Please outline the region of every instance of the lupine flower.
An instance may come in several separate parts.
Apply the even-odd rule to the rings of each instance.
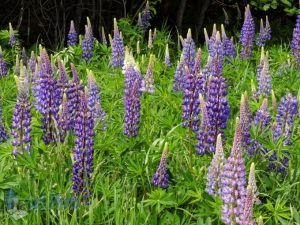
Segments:
[[[35,55],[33,51],[31,51],[31,56],[28,62],[28,70],[29,68],[32,74],[36,73],[35,72],[36,66],[36,59]]]
[[[106,118],[106,114],[102,108],[101,106],[100,93],[100,87],[97,85],[96,80],[92,71],[89,70],[87,71],[88,75],[88,90],[87,95],[88,105],[88,109],[90,110],[95,126],[97,123],[98,122],[102,122]]]
[[[184,90],[184,94],[182,102],[182,118],[183,120],[182,127],[186,128],[187,126],[190,130],[194,131],[198,131],[199,127],[199,115],[200,111],[199,106],[200,102],[199,99],[199,95],[201,92],[202,88],[202,84],[201,75],[195,74],[194,74],[189,70],[187,66],[185,67],[186,71],[186,76]]]
[[[243,212],[241,216],[241,220],[240,224],[243,225],[254,225],[256,224],[254,219],[253,218],[253,205],[255,201],[256,193],[257,190],[255,176],[255,167],[253,161],[250,168],[250,170],[249,179],[247,189],[247,193],[244,201]]]
[[[11,23],[9,23],[9,34],[10,36],[8,44],[11,48],[16,42],[16,39],[14,33]]]
[[[223,132],[222,130],[226,128],[229,115],[229,106],[227,96],[227,86],[225,78],[223,78],[223,57],[224,51],[222,51],[222,46],[220,43],[220,36],[219,32],[217,32],[215,45],[213,55],[212,53],[212,58],[210,63],[211,67],[209,70],[211,76],[206,80],[207,84],[207,90],[204,90],[204,93],[206,93],[207,99],[207,104],[209,123],[209,136],[208,141],[211,145],[211,148],[215,147],[215,142],[218,134]],[[212,152],[215,151],[212,148]]]
[[[264,28],[263,21],[261,18],[260,25],[260,30],[257,38],[256,43],[258,46],[265,46],[266,41],[271,39],[271,28],[268,20],[268,16],[266,16],[266,23]]]
[[[74,22],[75,21],[71,20],[70,25],[70,29],[68,35],[67,46],[76,46],[78,43],[78,35],[75,29]]]
[[[145,30],[143,31],[147,31],[149,26],[150,26],[150,22],[151,16],[149,7],[149,3],[147,0],[146,5],[142,13],[141,17],[142,27]]]
[[[92,27],[89,19],[87,16],[87,25],[85,27],[85,33],[84,40],[82,42],[82,51],[83,49],[82,58],[86,61],[88,61],[92,59],[93,42],[94,38],[93,36]]]
[[[69,116],[68,107],[67,96],[65,92],[63,95],[62,102],[59,108],[58,116],[58,120],[59,136],[61,142],[64,142],[66,136],[68,131],[70,128],[70,120]]]
[[[164,63],[167,67],[171,67],[172,65],[170,59],[169,51],[168,44],[166,46],[165,52]]]
[[[235,58],[236,56],[236,51],[235,46],[233,42],[233,37],[230,39],[227,37],[224,26],[223,27],[223,23],[221,26],[221,30],[222,40],[224,47],[225,55],[229,57]]]
[[[73,183],[72,187],[76,197],[81,197],[81,201],[89,204],[89,198],[92,194],[91,185],[91,177],[93,170],[93,165],[94,143],[94,132],[93,130],[94,126],[92,117],[87,105],[87,99],[86,92],[80,91],[80,104],[79,111],[76,112],[76,119],[75,134],[76,138],[75,142],[75,146],[73,150],[73,177],[72,179]]]
[[[231,153],[225,164],[223,168],[222,175],[222,185],[221,196],[223,201],[222,212],[222,218],[223,222],[227,225],[236,224],[241,224],[243,218],[244,202],[246,194],[246,190],[245,167],[244,160],[242,156],[242,145],[243,147],[242,138],[242,132],[239,120],[237,118],[235,131],[233,144]]]
[[[197,75],[200,73],[201,69],[202,53],[202,52],[201,48],[198,48],[196,55],[194,64],[193,73]]]
[[[201,94],[199,96],[200,103],[201,117],[201,121],[200,128],[197,134],[198,143],[196,145],[196,150],[197,154],[202,155],[203,155],[207,152],[211,152],[210,144],[208,142],[208,132],[209,126],[208,121],[207,102],[206,104],[205,100]],[[213,150],[214,152],[214,147]]]
[[[114,36],[112,40],[111,47],[112,45],[112,54],[111,63],[113,67],[122,67],[124,64],[124,54],[125,56],[124,50],[123,41],[121,37],[119,32],[116,18],[114,18]]]
[[[102,43],[103,44],[107,45],[107,41],[104,29],[103,25],[101,31],[102,33],[101,35]]]
[[[205,42],[208,47],[209,44],[209,38],[206,28],[204,28],[204,30]]]
[[[22,61],[23,65],[27,65],[27,57],[25,48],[23,46],[22,53]]]
[[[153,48],[153,42],[152,31],[150,28],[148,38],[148,47],[149,49]]]
[[[13,154],[15,157],[19,153],[23,154],[25,151],[30,152],[30,142],[31,138],[30,134],[31,128],[30,129],[31,119],[30,109],[29,96],[29,84],[27,79],[25,75],[25,67],[21,67],[20,76],[21,77],[15,76],[17,87],[19,92],[16,105],[15,106],[14,112],[12,120],[12,130],[11,135],[13,136],[12,145],[14,146],[13,150]]]
[[[3,118],[2,111],[2,106],[0,103],[0,142],[2,142],[6,141],[9,137],[8,133],[7,132],[3,123],[3,119],[2,116]]]
[[[222,172],[225,161],[223,149],[222,139],[222,135],[220,133],[217,138],[216,147],[216,151],[214,155],[210,165],[208,169],[207,180],[206,188],[206,192],[211,195],[216,196],[221,194],[222,186]]]
[[[134,137],[138,135],[139,126],[140,120],[140,107],[141,85],[142,78],[140,72],[135,63],[131,52],[130,54],[127,48],[125,56],[125,60],[122,73],[125,75],[124,94],[125,119],[124,122],[124,133],[125,135]]]
[[[184,64],[183,59],[183,54],[182,54],[180,59],[181,60],[177,62],[177,67],[176,67],[174,79],[173,84],[173,90],[174,92],[178,92],[183,91],[184,87],[186,73]]]
[[[194,65],[196,51],[196,47],[194,42],[192,38],[191,29],[188,29],[188,31],[186,39],[184,39],[183,52],[183,59],[184,65],[188,67],[191,71],[193,69]]]
[[[259,132],[267,132],[268,130],[268,126],[270,125],[271,117],[270,113],[268,110],[268,100],[266,97],[263,101],[263,102],[258,111],[257,111],[253,121],[253,123],[255,127],[260,127]],[[253,157],[257,152],[261,153],[265,153],[267,151],[258,140],[252,139],[250,145],[247,150],[248,155],[249,157]]]
[[[52,142],[56,142],[57,135],[56,134],[55,125],[58,118],[59,104],[59,97],[57,94],[57,82],[55,78],[50,60],[46,50],[42,48],[40,58],[40,65],[38,73],[40,77],[35,82],[35,88],[34,92],[36,101],[35,105],[42,115],[42,128],[44,133],[42,138],[46,145]]]
[[[150,56],[149,62],[146,74],[143,80],[142,79],[141,87],[141,91],[143,92],[154,93],[155,89],[154,91],[155,86],[154,88],[153,70],[154,62],[154,57],[155,56],[151,55]]]
[[[240,55],[241,59],[250,59],[252,55],[252,49],[254,40],[255,30],[255,26],[254,21],[251,14],[250,7],[248,4],[247,7],[245,9],[245,16],[244,21],[241,32],[240,38],[240,42],[242,46],[241,52]]]
[[[8,71],[7,64],[3,57],[3,54],[1,46],[0,47],[0,77],[6,76]]]
[[[76,68],[74,64],[71,64],[71,69],[73,77],[72,81],[67,91],[69,92],[67,93],[68,99],[68,105],[70,120],[71,120],[70,125],[72,129],[74,129],[76,120],[76,115],[79,110],[80,104],[80,92],[83,91],[84,88],[79,78]]]
[[[65,63],[61,60],[58,60],[58,62],[59,74],[60,74],[58,79],[57,80],[57,95],[59,99],[58,98],[59,103],[57,104],[61,105],[62,104],[63,96],[64,93],[68,93],[70,87],[69,80],[67,76],[66,70],[64,64]]]
[[[159,186],[163,189],[167,189],[169,186],[169,176],[168,176],[166,164],[168,147],[168,143],[165,143],[164,149],[162,155],[159,166],[158,167],[154,175],[151,183],[152,183],[154,187],[158,187]]]
[[[240,118],[241,122],[240,122],[243,139],[243,146],[245,147],[249,145],[251,141],[250,132],[251,125],[252,115],[250,111],[249,106],[248,96],[245,94],[246,95],[242,95],[240,106]]]
[[[270,94],[271,90],[271,78],[270,74],[269,65],[268,53],[267,51],[265,55],[263,46],[261,52],[261,58],[257,70],[258,89],[258,90],[256,94],[255,94],[257,99],[259,95],[263,95],[261,96],[266,97]]]
[[[300,13],[298,13],[295,27],[293,31],[293,37],[291,43],[292,54],[294,57],[298,66],[300,65]]]

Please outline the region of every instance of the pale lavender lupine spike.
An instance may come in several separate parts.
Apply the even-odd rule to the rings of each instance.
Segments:
[[[252,115],[250,111],[249,104],[249,102],[247,94],[246,93],[242,95],[240,105],[240,121],[243,138],[243,146],[245,147],[249,145],[250,145],[251,140],[250,131],[252,119]]]
[[[241,59],[250,59],[252,56],[252,49],[254,41],[255,30],[255,26],[253,18],[251,14],[250,7],[248,4],[246,8],[245,6],[245,16],[244,21],[241,32],[240,38],[240,42],[242,46],[242,47],[240,55]]]
[[[221,194],[222,182],[222,172],[225,161],[223,147],[222,140],[222,136],[220,133],[217,138],[216,147],[216,151],[214,155],[210,165],[208,169],[207,179],[206,190],[207,193],[214,196]]]
[[[267,97],[270,94],[271,90],[271,78],[269,66],[268,52],[267,51],[260,65],[260,67],[262,63],[261,71],[258,75],[258,89],[257,96],[262,95],[263,97]]]
[[[148,65],[146,74],[143,80],[142,79],[141,89],[139,89],[143,92],[154,93],[155,90],[153,89],[155,88],[154,85],[153,72],[154,60],[154,56],[152,55],[150,55],[149,63]]]
[[[170,59],[169,48],[167,43],[165,50],[164,64],[168,67],[171,67],[172,65]]]
[[[242,132],[240,122],[237,117],[233,144],[232,148],[231,153],[225,164],[223,168],[222,175],[222,185],[221,196],[223,201],[222,210],[222,217],[223,222],[227,225],[236,224],[240,224],[242,221],[242,215],[244,207],[244,202],[246,194],[246,190],[245,167],[244,160],[242,154],[242,145],[243,147],[242,138]]]
[[[123,40],[120,34],[118,27],[116,18],[114,18],[114,36],[112,40],[111,41],[112,52],[111,61],[112,66],[116,68],[117,67],[122,67],[124,64],[124,59],[125,53],[124,49]]]
[[[166,141],[164,148],[161,159],[160,163],[155,173],[151,182],[155,187],[161,186],[160,187],[163,189],[167,189],[169,186],[169,177],[167,171],[166,164],[168,149],[168,144]]]

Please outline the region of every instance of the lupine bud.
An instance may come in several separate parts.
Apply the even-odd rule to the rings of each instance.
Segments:
[[[152,55],[150,55],[149,63],[148,66],[146,74],[143,80],[142,79],[141,87],[141,91],[143,92],[154,93],[155,90],[153,89],[155,88],[154,85],[153,73],[154,59],[153,61],[154,56]]]
[[[207,193],[214,196],[221,194],[222,186],[222,174],[223,168],[225,161],[223,149],[222,139],[222,135],[220,133],[217,138],[216,147],[216,151],[214,155],[210,165],[208,169],[207,179],[206,190]]]
[[[291,43],[292,54],[294,57],[297,65],[299,68],[300,62],[300,13],[298,13],[295,27],[293,31],[293,37]]]
[[[166,163],[167,157],[168,147],[168,143],[165,143],[164,149],[162,155],[159,166],[158,167],[154,175],[151,183],[156,187],[160,186],[163,189],[167,189],[169,186],[169,177],[167,171]]]
[[[277,102],[275,94],[273,90],[271,90],[272,102],[272,110],[274,110],[275,111],[277,107]]]
[[[14,73],[15,71],[15,75],[20,75],[20,63],[19,56],[20,55],[16,54],[16,62],[15,69]]]
[[[185,82],[185,78],[186,74],[185,68],[183,60],[183,54],[182,54],[179,62],[177,62],[177,66],[175,72],[175,74],[173,84],[173,90],[174,92],[178,92],[183,91]]]
[[[125,56],[124,50],[123,41],[120,35],[120,32],[119,32],[116,18],[114,18],[114,36],[112,40],[111,47],[112,45],[112,54],[111,63],[113,67],[122,67],[124,64],[124,54]]]
[[[107,41],[104,29],[103,25],[101,28],[101,36],[102,44],[103,44],[107,45]]]
[[[6,76],[8,71],[7,66],[7,64],[3,57],[3,54],[1,46],[0,47],[0,77]]]
[[[143,24],[141,16],[141,13],[138,13],[138,26],[140,26],[143,30]]]
[[[76,197],[81,198],[81,202],[89,203],[89,198],[92,193],[91,182],[91,178],[93,170],[93,165],[94,143],[94,132],[93,130],[94,126],[92,117],[87,105],[87,99],[86,92],[80,91],[80,104],[79,111],[76,112],[76,119],[75,134],[76,138],[75,142],[75,146],[73,150],[73,177],[72,179],[73,183],[72,187]]]
[[[157,28],[154,28],[153,37],[153,41],[156,39],[157,35]]]
[[[242,138],[242,133],[239,120],[238,118],[236,122],[236,127],[235,131],[233,144],[231,153],[225,164],[223,168],[222,175],[222,187],[221,196],[223,201],[222,212],[222,217],[223,222],[227,225],[236,224],[242,224],[242,217],[244,206],[244,202],[246,194],[246,190],[245,188],[246,184],[245,173],[245,167],[244,160],[242,156],[242,145],[243,147]]]
[[[7,132],[3,123],[2,107],[1,103],[0,105],[0,142],[2,142],[6,141],[9,137],[9,136]]]
[[[9,23],[9,34],[10,36],[8,44],[11,48],[16,42],[16,39],[14,33],[11,23]]]
[[[209,38],[206,28],[204,28],[204,30],[205,42],[208,47],[209,44]]]
[[[74,22],[75,21],[71,20],[70,25],[70,29],[68,35],[67,46],[76,46],[78,43],[78,35],[75,29]]]
[[[94,40],[92,28],[89,18],[87,16],[87,25],[85,27],[85,34],[84,39],[82,43],[82,51],[83,49],[82,58],[86,61],[88,61],[92,59],[93,41]]]
[[[148,38],[148,47],[149,49],[153,48],[153,42],[152,31],[150,28]]]
[[[265,46],[266,41],[271,39],[271,28],[268,20],[268,16],[266,16],[266,23],[264,28],[263,21],[261,18],[260,25],[260,30],[257,38],[256,43],[258,46]]]
[[[247,189],[247,193],[244,201],[243,213],[241,217],[241,222],[238,224],[245,225],[254,225],[256,224],[253,218],[253,206],[255,199],[256,192],[257,190],[255,176],[255,167],[253,162],[252,162],[250,170],[249,179]]]
[[[59,113],[58,119],[59,137],[61,142],[64,142],[66,136],[68,131],[70,128],[70,119],[68,109],[68,105],[66,92],[65,94],[64,92],[62,100],[62,104],[60,105],[58,115]]]
[[[241,59],[250,59],[252,55],[252,49],[254,40],[255,30],[255,26],[254,21],[251,14],[250,7],[248,4],[247,7],[245,9],[245,16],[244,21],[241,32],[240,38],[240,42],[242,46],[241,52],[240,55]]]
[[[29,68],[33,75],[35,73],[36,65],[37,62],[36,59],[35,55],[33,51],[31,51],[31,56],[28,62],[28,70]]]
[[[258,219],[257,224],[258,225],[264,225],[263,218],[261,215]]]
[[[167,67],[171,67],[172,65],[170,61],[170,57],[169,52],[168,44],[166,45],[165,54],[164,63]]]
[[[30,144],[31,138],[30,134],[31,128],[30,129],[31,120],[30,107],[28,91],[29,93],[29,84],[25,74],[26,67],[22,67],[20,70],[20,77],[15,76],[17,87],[19,92],[16,105],[15,106],[14,112],[12,120],[12,128],[11,135],[13,136],[12,145],[14,146],[13,151],[13,156],[17,156],[18,153],[23,154],[25,151],[30,152]]]
[[[139,53],[140,55],[141,50],[140,49],[140,41],[137,41],[136,51],[138,55]]]
[[[88,90],[87,95],[88,105],[88,109],[90,110],[95,126],[98,122],[102,122],[106,118],[106,114],[102,108],[101,106],[100,93],[100,87],[97,85],[96,80],[92,71],[90,70],[87,71],[88,75]]]
[[[22,61],[23,65],[27,65],[27,57],[25,48],[23,46],[22,51]]]
[[[251,139],[250,135],[250,131],[252,119],[252,115],[249,108],[249,103],[247,94],[243,95],[242,96],[240,106],[240,120],[241,128],[243,139],[243,146],[245,147],[249,145],[250,145]]]

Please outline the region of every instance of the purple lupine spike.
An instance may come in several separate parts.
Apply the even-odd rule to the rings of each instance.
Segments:
[[[124,92],[124,104],[125,109],[124,132],[125,135],[134,137],[138,135],[139,126],[140,120],[140,108],[141,108],[140,104],[141,90],[140,92],[142,78],[140,72],[136,66],[131,52],[130,54],[127,48],[125,56],[125,60],[122,73],[125,75]]]
[[[247,191],[244,202],[243,211],[242,215],[241,216],[241,222],[238,224],[245,225],[254,225],[256,224],[254,219],[253,218],[253,207],[255,200],[257,188],[256,186],[255,173],[255,167],[253,161],[250,168],[249,180],[248,181]]]
[[[146,32],[150,26],[150,21],[151,17],[149,5],[149,2],[147,1],[144,9],[141,16],[142,27],[144,30]]]
[[[270,74],[269,65],[268,53],[267,51],[265,55],[263,46],[261,50],[261,55],[260,62],[257,68],[257,74],[258,86],[259,84],[258,90],[255,94],[256,98],[258,98],[260,94],[261,95],[264,97],[266,97],[270,94],[271,90],[271,78]]]
[[[225,29],[222,23],[221,28],[222,41],[224,46],[225,55],[229,57],[234,58],[236,57],[236,51],[235,46],[233,42],[233,37],[231,37],[231,39],[228,38],[226,34]]]
[[[256,126],[260,126],[260,129],[261,131],[268,127],[270,125],[271,117],[270,112],[268,110],[268,100],[269,99],[265,98],[261,106],[257,112],[254,118],[254,125]]]
[[[218,31],[216,35],[216,40],[215,40],[213,45],[211,45],[211,47],[209,51],[209,56],[211,57],[212,63],[211,67],[211,72],[212,76],[218,76],[222,75],[223,64],[225,52],[224,49],[224,45],[221,41],[221,39],[219,31]]]
[[[57,93],[59,100],[58,104],[61,105],[63,100],[63,95],[64,93],[68,93],[70,86],[69,81],[64,64],[65,63],[61,60],[58,60],[59,76],[59,78],[57,80]]]
[[[91,178],[93,170],[93,165],[94,143],[94,130],[93,132],[94,125],[92,117],[87,105],[87,97],[85,92],[81,90],[80,95],[80,105],[79,110],[76,114],[76,119],[75,134],[76,138],[75,142],[75,146],[73,150],[73,177],[72,179],[73,183],[72,187],[76,197],[80,199],[83,203],[89,204],[89,198],[92,194],[91,183]]]
[[[82,58],[86,61],[90,61],[92,59],[93,41],[94,40],[92,28],[89,18],[87,16],[87,25],[85,27],[85,33],[84,40],[82,42],[82,51],[83,49]]]
[[[208,170],[207,178],[206,189],[205,189],[208,194],[215,196],[217,196],[221,194],[222,186],[222,172],[225,161],[223,149],[222,139],[222,135],[220,133],[217,138],[216,147],[216,151],[214,155]]]
[[[67,46],[74,46],[78,45],[78,35],[75,29],[74,22],[75,21],[71,20],[70,25],[70,29],[68,35]]]
[[[187,66],[185,67],[186,71],[186,76],[184,90],[184,94],[182,102],[182,118],[183,120],[182,127],[186,128],[187,126],[190,130],[194,131],[198,131],[199,127],[199,115],[200,111],[199,106],[200,102],[199,99],[199,95],[201,92],[202,88],[201,75],[195,74],[194,74],[190,71],[189,70]]]
[[[25,47],[23,47],[22,50],[22,61],[23,65],[27,65],[27,57]]]
[[[4,58],[3,59],[3,54],[1,46],[0,47],[0,77],[8,76],[7,75],[8,71],[7,64]]]
[[[16,42],[16,40],[13,29],[11,23],[9,23],[9,34],[10,36],[8,44],[10,47],[14,47],[13,46]]]
[[[241,99],[240,106],[240,123],[243,139],[243,147],[246,147],[250,145],[251,141],[250,131],[252,120],[252,115],[250,111],[248,97],[246,93],[244,96],[243,94]]]
[[[101,32],[101,36],[102,44],[103,44],[107,45],[107,41],[104,29],[104,28],[102,25]]]
[[[183,56],[183,54],[182,54],[179,62],[177,62],[177,67],[176,67],[174,79],[173,84],[173,90],[174,92],[178,92],[183,91],[184,87],[186,73],[184,65]]]
[[[6,129],[5,128],[3,121],[2,106],[0,103],[0,142],[5,142],[9,137],[9,136]]]
[[[209,123],[209,135],[208,142],[211,146],[211,151],[214,152],[215,145],[216,139],[218,134],[224,132],[222,130],[226,128],[229,115],[229,105],[227,97],[227,86],[225,78],[223,78],[223,57],[224,51],[222,51],[222,45],[220,45],[220,36],[219,32],[217,32],[215,44],[214,51],[212,55],[211,62],[209,62],[210,67],[204,76],[211,74],[210,77],[205,77],[207,85],[207,90],[202,91],[206,94]]]
[[[112,52],[111,63],[113,67],[122,67],[124,64],[124,57],[125,55],[123,41],[120,35],[120,33],[118,27],[116,18],[114,18],[114,36],[112,40],[111,47],[112,45]]]
[[[271,28],[268,18],[268,16],[266,16],[265,30],[266,40],[270,40],[271,38]]]
[[[240,55],[241,59],[250,59],[252,56],[252,49],[254,41],[255,30],[255,26],[254,21],[251,14],[250,7],[248,4],[246,8],[245,6],[245,16],[244,21],[241,32],[240,38],[240,42],[242,46],[242,47]]]
[[[244,202],[246,194],[246,190],[245,167],[244,160],[242,156],[242,145],[243,147],[242,138],[242,132],[240,124],[239,119],[237,118],[235,131],[233,144],[232,148],[231,153],[225,164],[223,168],[222,175],[222,185],[221,196],[223,201],[222,210],[222,217],[223,222],[227,225],[236,224],[241,224],[242,220],[242,216],[244,207]]]
[[[183,52],[183,59],[184,65],[188,67],[189,70],[192,70],[194,67],[195,58],[196,50],[195,42],[193,41],[192,36],[191,29],[188,29],[187,37],[184,39]]]
[[[63,95],[62,102],[59,108],[58,117],[58,121],[59,137],[61,142],[64,142],[65,138],[66,137],[68,132],[70,128],[70,120],[69,116],[68,107],[67,96],[65,92]]]
[[[56,138],[57,138],[55,126],[58,119],[59,103],[59,97],[57,94],[57,81],[54,75],[51,63],[46,49],[42,49],[40,57],[39,69],[38,73],[39,77],[35,82],[35,88],[34,92],[36,101],[35,105],[42,115],[41,122],[42,120],[42,128],[44,133],[42,138],[46,145],[52,142],[56,142]]]
[[[12,128],[11,135],[13,136],[12,145],[14,146],[13,151],[13,156],[17,156],[18,153],[23,154],[25,151],[30,152],[30,144],[31,138],[30,134],[31,128],[30,129],[31,119],[30,109],[29,96],[29,84],[27,79],[25,75],[25,67],[21,67],[20,76],[15,76],[17,87],[19,92],[16,105],[15,106],[14,112],[12,120]]]
[[[201,94],[199,96],[200,104],[201,118],[201,122],[199,130],[197,134],[198,143],[196,145],[196,150],[197,154],[202,155],[203,155],[207,152],[211,152],[210,146],[208,142],[207,143],[208,136],[208,132],[209,126],[208,121],[207,102],[206,104],[205,100]]]
[[[170,57],[168,43],[166,46],[165,52],[164,63],[167,67],[171,67],[172,65],[171,60],[170,62]]]
[[[293,31],[293,37],[291,43],[292,55],[294,56],[296,63],[296,64],[299,68],[300,62],[300,11],[297,16],[296,24],[295,27]]]
[[[271,28],[268,20],[268,16],[266,16],[266,22],[264,27],[263,22],[263,21],[261,18],[260,25],[260,30],[258,36],[256,40],[256,44],[259,46],[265,46],[266,41],[271,39]]]
[[[291,134],[295,117],[297,110],[298,103],[297,98],[293,96],[289,93],[285,97],[281,98],[280,103],[278,107],[278,111],[276,117],[276,125],[274,128],[273,138],[275,143],[281,135],[286,138],[285,143],[285,145],[291,145]]]
[[[166,142],[164,146],[164,148],[160,162],[160,163],[153,177],[151,182],[154,187],[158,187],[159,186],[163,189],[167,189],[169,186],[169,176],[167,172],[167,162],[166,164],[168,149],[168,143]]]
[[[79,111],[80,103],[80,92],[84,90],[84,88],[81,82],[80,81],[76,68],[74,64],[71,64],[71,69],[73,77],[71,84],[70,83],[67,92],[68,100],[68,107],[70,119],[71,122],[70,123],[71,128],[73,129],[75,128],[76,116],[77,112]]]
[[[202,52],[201,48],[198,48],[196,55],[194,64],[193,73],[194,74],[198,75],[200,73],[201,69],[202,56]]]
[[[28,62],[28,68],[31,72],[33,74],[35,73],[36,65],[36,61],[37,63],[35,55],[33,51],[31,51],[31,56]]]
[[[100,93],[100,87],[97,85],[96,80],[92,71],[89,70],[87,71],[88,75],[88,91],[87,93],[88,107],[90,111],[95,125],[99,122],[103,122],[106,117],[106,114],[102,108],[101,106]]]
[[[149,63],[148,65],[146,74],[143,80],[142,79],[141,88],[140,90],[143,92],[146,92],[154,94],[155,90],[153,75],[154,60],[154,56],[152,55],[150,55]]]

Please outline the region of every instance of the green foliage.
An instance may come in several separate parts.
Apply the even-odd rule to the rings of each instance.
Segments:
[[[298,9],[297,7],[298,1],[294,0],[264,0],[256,1],[258,0],[254,0],[250,1],[250,3],[251,5],[260,10],[267,11],[272,9],[283,8],[283,9],[287,14],[288,15],[294,15],[298,13]]]

